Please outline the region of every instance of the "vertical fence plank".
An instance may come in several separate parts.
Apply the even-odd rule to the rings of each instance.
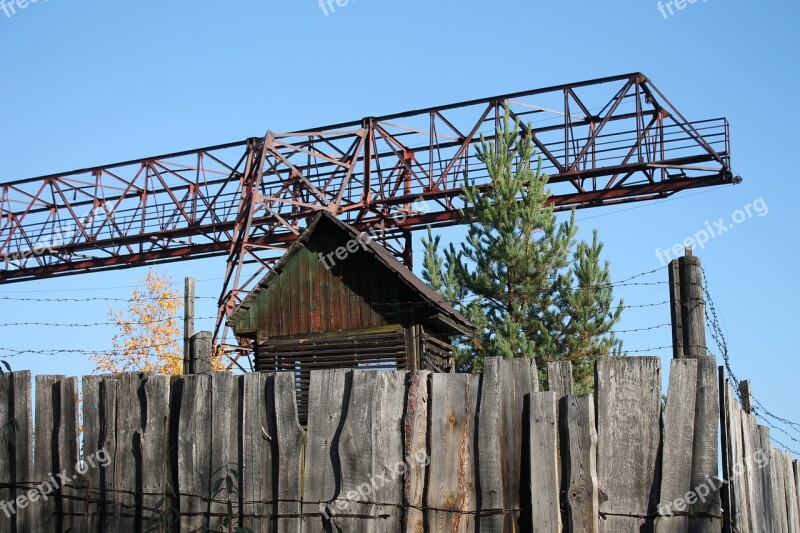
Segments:
[[[498,533],[504,531],[505,523],[504,514],[495,511],[506,509],[504,499],[504,458],[507,453],[506,449],[509,444],[503,437],[502,419],[503,401],[501,378],[501,358],[485,358],[480,387],[480,401],[476,418],[478,440],[475,447],[475,461],[477,465],[479,483],[477,496],[479,509],[481,513],[477,518],[481,532]]]
[[[476,509],[473,437],[479,378],[468,374],[432,374],[430,406],[431,410],[429,484],[426,497],[427,517],[426,531],[437,533],[453,533],[470,532],[474,530],[474,513]]]
[[[548,390],[555,393],[559,399],[564,396],[572,395],[574,386],[572,366],[571,361],[557,361],[555,362],[548,362],[547,367]]]
[[[101,531],[113,533],[121,530],[121,494],[116,490],[117,484],[116,466],[117,462],[117,435],[116,430],[117,408],[117,395],[119,388],[119,376],[110,376],[100,380],[99,387],[99,439],[108,457],[108,465],[100,471],[101,502],[100,507],[100,521]]]
[[[709,484],[707,480],[719,475],[719,425],[720,415],[719,406],[718,373],[716,359],[712,357],[698,357],[698,385],[695,424],[695,433],[692,456],[692,490]],[[720,515],[721,501],[719,490],[714,490],[703,499],[699,499],[688,508],[694,516],[690,519],[690,529],[696,533],[719,533],[722,524]],[[691,284],[691,290],[697,290],[696,284]]]
[[[788,533],[800,533],[800,511],[797,499],[797,489],[793,466],[792,456],[791,452],[783,452],[784,455],[783,460],[784,466],[783,475],[785,479],[785,497],[787,508],[787,518],[788,516],[787,529]]]
[[[344,530],[359,533],[374,533],[400,530],[402,518],[402,476],[398,471],[398,465],[405,464],[402,446],[403,399],[405,394],[405,375],[401,372],[381,372],[354,370],[352,376],[352,391],[338,446],[341,469],[341,489],[335,505],[340,516],[336,525]],[[346,515],[357,517],[348,519]]]
[[[794,461],[794,485],[797,492],[797,508],[800,509],[800,461]],[[799,522],[800,521],[800,517],[798,517]],[[800,524],[797,526],[800,527]]]
[[[238,478],[241,474],[239,465],[238,434],[239,429],[238,418],[241,398],[240,377],[228,372],[215,372],[210,374],[211,416],[210,463],[209,520],[208,528],[212,531],[225,531],[224,524],[228,523],[233,527],[237,526],[236,518],[240,516],[241,510],[238,492]],[[228,491],[228,480],[232,481],[232,488]],[[231,516],[228,515],[228,506],[230,502]]]
[[[211,436],[212,432],[211,379],[209,375],[186,375],[173,383],[173,391],[177,385],[180,389],[178,412],[173,411],[173,416],[178,416],[176,441],[172,444],[175,448],[177,472],[177,488],[179,495],[180,525],[181,531],[203,531],[207,525],[208,499],[211,486]]]
[[[748,531],[752,530],[751,519],[751,503],[748,498],[748,477],[746,473],[747,465],[745,461],[745,451],[744,447],[745,437],[743,426],[743,410],[735,395],[731,381],[725,380],[725,408],[727,412],[724,417],[728,427],[727,431],[728,437],[728,449],[727,472],[723,472],[730,492],[730,500],[731,524],[737,531]]]
[[[771,490],[773,521],[775,531],[780,531],[784,532],[788,531],[788,520],[785,494],[786,492],[784,474],[785,468],[783,463],[784,459],[782,451],[775,448],[771,449],[770,478],[770,482]]]
[[[271,375],[260,373],[244,374],[242,385],[243,393],[242,397],[241,474],[241,491],[243,527],[257,531],[268,531],[272,523],[272,457],[271,436],[268,432],[269,425],[268,410],[274,400],[268,393],[268,380]]]
[[[756,423],[754,415],[742,412],[742,423],[744,462],[744,471],[746,498],[749,508],[748,513],[750,517],[750,531],[757,532],[765,522],[766,511],[764,505],[762,485],[763,470],[757,462],[758,453],[763,453],[760,447],[760,442],[756,428]]]
[[[100,388],[104,377],[97,375],[89,375],[82,378],[83,444],[83,460],[86,464],[89,457],[97,457],[97,452],[103,448],[100,427],[100,413],[101,409]],[[99,462],[95,462],[96,467],[90,467],[82,477],[82,482],[85,492],[83,526],[87,532],[100,532],[100,504],[102,496],[101,487],[101,471],[102,467]],[[101,459],[105,458],[105,451],[103,451]]]
[[[141,481],[141,488],[136,490],[141,493],[141,521],[144,525],[153,517],[159,516],[160,510],[171,511],[168,495],[169,435],[170,409],[169,403],[170,377],[163,375],[140,375],[137,392],[141,426],[134,440],[139,442],[139,461],[137,476]]]
[[[0,514],[0,533],[9,533],[14,529],[17,522],[15,515],[13,503],[16,497],[15,477],[16,461],[17,461],[15,448],[16,440],[16,424],[14,419],[11,376],[6,373],[0,373],[0,512],[5,513],[5,518]]]
[[[529,481],[524,474],[528,468],[522,462],[528,458],[528,449],[523,455],[523,444],[529,448],[529,428],[523,422],[526,407],[525,397],[538,390],[538,374],[534,361],[529,359],[504,360],[500,358],[487,358],[484,362],[484,370],[480,387],[480,403],[477,415],[478,442],[475,451],[475,459],[478,470],[479,484],[478,504],[480,513],[478,517],[479,529],[486,532],[515,532],[520,530],[522,500],[529,501]],[[527,512],[523,520],[528,528],[530,520]]]
[[[5,533],[13,531],[31,531],[30,518],[30,506],[19,510],[15,499],[22,496],[30,500],[31,489],[28,483],[31,479],[31,445],[32,441],[31,412],[31,376],[29,371],[20,371],[0,375],[0,506],[0,532]]]
[[[608,517],[604,524],[606,533],[626,532],[651,527],[649,519],[638,517],[651,516],[657,511],[658,490],[656,486],[659,449],[661,445],[661,382],[660,359],[656,357],[602,358],[596,366],[596,386],[598,429],[598,453],[597,457],[599,484],[608,499],[600,503],[600,511]]]
[[[794,461],[793,467],[795,480],[796,496],[796,501],[799,512],[797,513],[800,515],[800,465],[800,461]],[[800,522],[800,517],[798,515],[798,522]],[[800,527],[800,524],[797,525]]]
[[[111,400],[109,387],[115,387],[116,412],[113,418],[114,445],[113,452],[113,475],[106,489],[107,496],[114,499],[116,510],[111,530],[123,532],[140,530],[151,518],[165,520],[170,508],[166,500],[167,487],[169,399],[169,377],[132,372],[115,376],[112,380],[104,380],[101,389],[105,388],[106,401]],[[108,419],[110,414],[105,414],[104,418]],[[113,431],[108,426],[106,432]]]
[[[80,530],[83,525],[75,522],[75,517],[83,515],[82,491],[74,485],[78,476],[77,472],[80,467],[79,462],[78,431],[78,394],[77,377],[67,377],[58,383],[58,404],[56,413],[58,430],[57,428],[55,451],[58,470],[54,470],[59,482],[60,488],[58,501],[60,505],[59,513],[62,517],[60,525],[61,531],[72,530]]]
[[[406,383],[406,372],[378,372],[379,379],[373,397],[373,412],[372,423],[375,446],[373,452],[372,465],[375,484],[376,515],[383,517],[378,521],[373,521],[371,531],[378,533],[385,531],[402,531],[404,491],[404,475],[408,467],[404,452],[403,442]],[[424,464],[428,460],[426,456],[411,458],[413,462],[420,461]]]
[[[120,533],[136,530],[137,524],[137,486],[136,463],[139,450],[135,447],[134,442],[140,423],[140,412],[138,404],[138,375],[133,373],[118,374],[116,388],[116,425],[115,429],[116,453],[114,459],[114,485],[112,489],[115,495],[116,511],[116,531]]]
[[[514,359],[501,361],[500,372],[502,403],[501,407],[502,421],[500,440],[506,443],[502,462],[503,486],[504,532],[516,532],[531,528],[529,512],[522,514],[521,510],[530,499],[530,481],[526,475],[529,470],[527,465],[530,434],[530,429],[527,423],[530,395],[539,390],[539,377],[534,359]]]
[[[375,496],[372,484],[373,468],[372,454],[375,446],[372,427],[373,406],[372,399],[376,378],[375,374],[364,374],[364,371],[352,371],[352,387],[346,413],[342,420],[341,430],[337,448],[341,471],[341,488],[337,492],[335,506],[338,515],[336,525],[344,531],[351,531],[355,533],[372,533],[374,529],[374,520],[361,517],[371,517],[375,515]]]
[[[695,408],[697,384],[697,359],[673,359],[671,365],[667,401],[664,416],[664,437],[661,476],[660,502],[655,527],[656,533],[688,533],[688,518],[684,516],[676,516],[675,502],[684,497],[688,491],[694,489],[691,485],[691,454],[694,436],[695,420]]]
[[[424,530],[424,515],[422,508],[424,503],[425,479],[425,471],[428,460],[427,440],[428,422],[428,383],[430,372],[426,371],[416,371],[408,374],[409,383],[406,404],[404,447],[406,452],[406,461],[408,468],[405,478],[405,533],[418,533]],[[424,457],[426,461],[420,461],[419,457]]]
[[[302,458],[304,432],[298,421],[298,411],[295,390],[295,378],[293,373],[282,372],[276,374],[274,379],[275,433],[272,438],[277,444],[277,463],[272,463],[279,477],[277,481],[278,513],[280,517],[277,529],[279,533],[299,533],[302,520],[299,516],[302,511],[301,498]]]
[[[557,392],[532,393],[530,397],[530,452],[529,457],[531,493],[532,523],[536,524],[537,530],[558,533],[562,530],[562,526],[559,494],[561,469],[559,464],[558,411]]]
[[[560,416],[562,451],[562,460],[564,464],[564,479],[567,509],[566,520],[567,531],[574,533],[597,533],[599,529],[599,491],[597,469],[598,440],[595,423],[594,402],[591,396],[566,396],[560,400]]]
[[[309,398],[309,405],[315,407],[309,410],[308,419],[303,506],[303,531],[307,533],[315,533],[332,529],[339,510],[335,504],[341,490],[341,467],[338,449],[338,443],[343,425],[346,418],[352,384],[352,372],[342,369],[312,371],[311,376]]]
[[[34,439],[35,443],[32,467],[32,481],[43,488],[50,483],[50,475],[53,470],[53,451],[54,415],[53,408],[54,394],[53,389],[63,376],[40,375],[35,377],[35,414]],[[50,532],[58,529],[56,513],[56,498],[53,490],[39,490],[43,495],[37,505],[31,507],[32,531]]]
[[[772,490],[772,471],[775,466],[772,461],[772,447],[769,435],[769,430],[762,426],[758,426],[754,422],[756,450],[764,455],[765,465],[757,469],[759,480],[759,495],[762,507],[762,514],[760,518],[757,522],[764,532],[779,531],[776,526],[776,512]]]
[[[36,376],[36,387],[35,449],[33,465],[33,476],[40,493],[40,499],[36,502],[30,501],[32,520],[32,529],[36,531],[63,531],[72,527],[74,513],[76,509],[75,492],[73,484],[77,459],[77,379],[60,376]]]

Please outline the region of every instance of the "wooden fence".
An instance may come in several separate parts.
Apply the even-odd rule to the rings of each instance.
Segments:
[[[723,493],[730,513],[731,531],[752,532],[777,532],[800,533],[800,463],[793,460],[790,453],[773,448],[768,428],[758,425],[755,417],[751,412],[748,393],[744,392],[745,407],[736,397],[732,384],[721,374],[723,393],[721,400],[723,408],[723,444],[725,449],[723,468],[725,479],[729,480]]]
[[[734,403],[729,387],[724,387],[723,440],[726,459],[743,459],[745,474],[726,485],[705,491],[697,488],[717,476],[719,423],[699,424],[710,412],[719,420],[718,376],[714,358],[673,360],[665,409],[662,404],[661,363],[656,357],[602,359],[597,365],[595,396],[573,396],[570,364],[556,363],[548,367],[549,392],[539,392],[537,368],[528,360],[487,360],[483,375],[333,370],[312,372],[308,428],[299,426],[292,373],[231,375],[227,373],[173,377],[135,374],[82,378],[82,436],[79,440],[77,378],[38,375],[32,390],[30,372],[15,372],[0,378],[0,532],[165,531],[234,531],[234,525],[257,532],[508,532],[527,531],[546,532],[721,531],[724,521],[735,517],[737,531],[798,531],[797,462],[771,448],[767,433]],[[757,451],[770,455],[769,468],[756,469]],[[703,494],[702,499],[686,496],[692,491]]]

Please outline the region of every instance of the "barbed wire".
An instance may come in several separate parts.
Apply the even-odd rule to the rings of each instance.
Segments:
[[[706,325],[723,359],[726,371],[733,385],[735,395],[739,401],[743,401],[740,389],[740,382],[733,370],[729,353],[727,340],[721,326],[716,306],[708,288],[708,284],[705,271],[701,268],[702,280],[702,288],[706,304],[705,309]],[[787,436],[793,441],[800,444],[800,440],[784,429],[773,424],[767,417],[771,418],[796,430],[800,429],[800,423],[795,422],[773,414],[767,409],[763,405],[751,392],[750,401],[756,405],[751,410],[755,415],[771,428],[781,432]],[[770,435],[771,440],[796,455],[800,455],[798,452],[787,446]]]
[[[95,350],[77,349],[65,348],[32,350],[30,349],[20,350],[12,348],[0,347],[0,356],[5,357],[15,357],[23,355],[45,355],[50,356],[66,354],[104,355],[121,351],[119,349]],[[138,347],[132,351],[141,352],[146,352],[156,348],[171,346],[180,346],[180,340],[173,341],[146,346]],[[183,359],[176,356],[175,359]]]
[[[6,323],[0,323],[0,328],[7,327],[31,326],[44,327],[72,327],[79,328],[86,327],[109,326],[116,326],[122,324],[133,326],[144,326],[154,324],[171,322],[172,321],[178,322],[182,320],[181,316],[154,320],[136,322],[120,321],[122,322],[111,321],[88,323],[66,323],[44,322],[28,322]],[[209,316],[205,317],[195,317],[194,320],[207,320],[216,319],[218,316]]]
[[[0,296],[0,301],[38,302],[59,303],[100,302],[98,301],[111,302],[122,302],[131,303],[142,300],[184,300],[184,296],[166,297],[150,297],[144,296],[137,298],[94,297],[82,298],[46,298],[24,297],[18,297]],[[206,296],[196,296],[195,299],[204,300],[218,300],[218,297]]]

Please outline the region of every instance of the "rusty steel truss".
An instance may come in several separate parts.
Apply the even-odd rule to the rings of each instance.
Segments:
[[[662,198],[687,189],[737,182],[731,171],[729,127],[724,117],[691,122],[685,119],[645,75],[637,73],[562,85],[288,133],[274,133],[233,143],[0,184],[0,284],[165,262],[224,255],[229,256],[220,299],[216,340],[224,344],[227,334],[225,319],[246,292],[294,240],[312,214],[324,209],[363,229],[377,231],[393,252],[411,262],[411,232],[429,225],[439,226],[459,223],[460,192],[465,177],[482,185],[489,181],[486,169],[476,158],[476,145],[482,136],[491,140],[507,106],[524,126],[522,131],[533,139],[550,179],[551,199],[557,209],[583,208]]]

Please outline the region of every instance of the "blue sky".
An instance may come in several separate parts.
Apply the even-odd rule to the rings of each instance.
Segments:
[[[800,401],[798,347],[792,325],[800,295],[795,274],[798,257],[800,214],[791,204],[800,194],[797,172],[792,163],[797,147],[798,107],[792,104],[797,93],[800,4],[793,1],[699,0],[665,19],[654,1],[406,1],[354,0],[326,16],[315,0],[284,2],[93,1],[41,0],[9,16],[0,10],[0,180],[6,181],[263,135],[265,130],[286,131],[567,82],[636,71],[645,72],[689,120],[726,116],[732,125],[734,171],[745,179],[741,185],[679,195],[667,201],[578,212],[584,237],[598,227],[615,280],[661,267],[654,250],[668,247],[759,199],[769,209],[765,216],[754,215],[699,250],[725,330],[735,373],[752,381],[754,393],[774,413],[797,420]],[[0,296],[79,298],[97,296],[128,297],[142,269],[0,286]],[[97,350],[110,347],[112,328],[0,327],[0,347],[20,349],[79,348]],[[96,303],[42,303],[0,301],[0,323],[106,321],[106,307]],[[82,355],[12,357],[12,367],[40,373],[85,374],[93,365]],[[200,296],[218,296],[223,259],[167,265],[175,281],[195,275]],[[646,328],[669,322],[667,306],[628,309],[619,330]],[[632,306],[661,302],[668,298],[664,285],[622,287],[618,293]],[[627,349],[634,351],[670,345],[669,328],[624,334]],[[214,316],[213,300],[199,302],[198,317]],[[666,281],[665,270],[644,278],[646,282]],[[670,349],[649,351],[669,364]],[[444,240],[459,240],[461,231],[449,229]],[[214,320],[204,320],[198,328],[212,329]],[[796,450],[800,444],[776,433]]]

